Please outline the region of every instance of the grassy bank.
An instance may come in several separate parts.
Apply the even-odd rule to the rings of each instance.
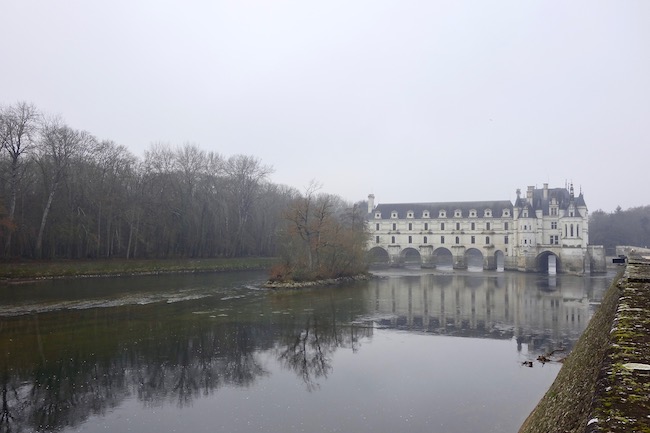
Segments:
[[[616,283],[620,277],[620,274],[614,281],[606,293],[599,308],[590,321],[586,329],[576,344],[573,351],[565,361],[553,384],[520,429],[520,433],[579,432],[584,432],[589,418],[589,413],[602,363],[610,343],[610,331],[618,304],[619,294]]]
[[[0,262],[0,280],[8,281],[17,280],[74,277],[131,275],[146,274],[197,272],[207,272],[268,269],[277,261],[273,258],[217,258],[215,259],[189,259],[147,260],[137,259],[84,260]]]

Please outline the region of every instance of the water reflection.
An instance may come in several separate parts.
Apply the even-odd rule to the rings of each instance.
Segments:
[[[520,348],[522,343],[530,344],[528,351],[546,352],[559,348],[570,348],[582,332],[593,311],[593,300],[588,297],[604,292],[610,278],[591,279],[580,277],[515,273],[467,273],[407,275],[396,278],[389,277],[371,282],[371,304],[378,323],[384,327],[456,336],[505,339],[516,338]]]
[[[604,290],[608,280],[501,273],[429,274],[411,271],[404,275],[394,275],[347,287],[284,293],[263,292],[248,285],[228,283],[222,288],[190,289],[199,294],[180,302],[165,302],[46,311],[41,313],[17,314],[13,305],[11,314],[0,317],[0,387],[2,403],[0,432],[57,431],[77,428],[92,416],[102,417],[133,397],[149,408],[172,404],[181,409],[226,387],[244,387],[252,389],[271,374],[274,367],[264,363],[267,358],[300,380],[307,391],[314,391],[338,367],[334,364],[335,352],[343,347],[355,353],[364,341],[371,341],[375,327],[392,328],[413,332],[497,339],[516,339],[519,349],[524,345],[541,352],[552,346],[573,344],[584,328],[591,313],[589,300]],[[129,281],[113,279],[124,292]]]

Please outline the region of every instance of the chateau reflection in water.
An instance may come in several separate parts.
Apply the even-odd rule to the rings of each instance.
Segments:
[[[593,311],[593,303],[599,299],[589,299],[590,294],[603,292],[609,280],[591,280],[580,277],[563,277],[535,274],[511,273],[479,273],[463,273],[413,275],[396,278],[388,277],[371,282],[371,298],[369,302],[377,323],[383,327],[447,335],[486,338],[516,338],[521,350],[521,343],[528,343],[528,351],[541,353],[546,350],[562,347],[569,348],[583,331]]]

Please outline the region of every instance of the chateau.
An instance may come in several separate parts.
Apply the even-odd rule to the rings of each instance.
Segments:
[[[369,253],[374,260],[398,266],[417,261],[423,267],[435,267],[450,266],[457,269],[480,266],[486,270],[513,270],[537,272],[580,274],[605,271],[605,256],[603,246],[589,246],[588,211],[582,192],[575,197],[573,185],[563,188],[550,188],[545,183],[541,189],[529,186],[524,197],[518,188],[515,204],[508,200],[490,201],[374,204],[374,195],[368,195],[368,227],[371,235],[368,245]]]

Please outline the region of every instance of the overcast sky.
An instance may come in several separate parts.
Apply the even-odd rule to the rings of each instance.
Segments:
[[[2,54],[0,58],[0,105],[28,101],[47,113],[60,115],[70,126],[122,144],[139,156],[153,143],[193,144],[225,155],[252,154],[276,169],[270,180],[302,189],[314,178],[325,191],[355,202],[374,192],[377,202],[447,201],[515,199],[515,190],[529,185],[563,187],[568,180],[583,190],[590,211],[650,205],[650,1],[520,1],[260,0],[256,1],[4,0],[0,2]]]

